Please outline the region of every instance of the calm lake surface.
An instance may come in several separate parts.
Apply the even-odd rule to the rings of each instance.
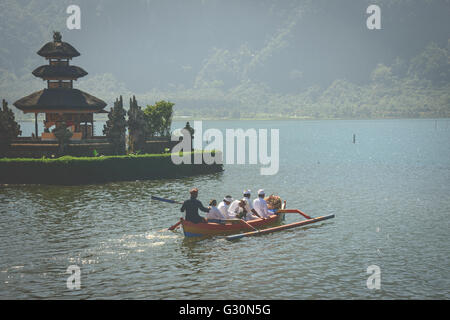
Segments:
[[[171,180],[140,181],[81,186],[0,186],[0,298],[88,299],[105,298],[136,299],[394,299],[450,299],[450,275],[450,119],[432,120],[314,121],[203,121],[204,128],[276,128],[280,130],[280,168],[278,174],[271,176],[260,176],[260,165],[225,165],[224,173]],[[220,237],[199,241],[186,241],[181,233],[166,230],[180,218],[179,206],[149,200],[152,194],[178,200],[187,199],[190,187],[199,187],[199,199],[206,205],[211,198],[221,199],[227,193],[239,198],[244,187],[255,191],[260,188],[286,199],[289,208],[298,208],[312,216],[336,214],[336,218],[312,226],[229,242]],[[81,267],[81,289],[73,291],[66,288],[67,269],[71,264]],[[367,268],[373,264],[381,268],[381,289],[372,291],[367,288]],[[32,134],[33,122],[22,126],[25,135]],[[301,217],[288,214],[286,222],[299,221]],[[174,128],[181,127],[183,123],[175,123]],[[97,130],[101,133],[102,125],[97,124]],[[356,133],[356,145],[351,141]]]

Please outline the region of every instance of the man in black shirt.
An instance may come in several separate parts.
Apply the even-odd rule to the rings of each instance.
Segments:
[[[198,192],[198,188],[194,188],[190,190],[191,198],[188,200],[184,201],[184,202],[181,208],[181,212],[185,212],[186,210],[186,215],[185,219],[190,222],[197,223],[206,222],[206,219],[200,216],[198,212],[199,209],[204,212],[209,212],[209,209],[204,207],[201,202],[197,200]]]

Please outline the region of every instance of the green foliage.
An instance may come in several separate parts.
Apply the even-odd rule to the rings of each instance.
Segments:
[[[392,65],[378,64],[371,73],[370,81],[366,84],[356,84],[344,79],[338,79],[334,81],[326,88],[313,86],[304,91],[291,94],[280,95],[261,84],[246,82],[231,90],[228,94],[222,91],[214,91],[207,94],[206,91],[183,93],[171,97],[178,100],[177,115],[187,115],[204,119],[206,114],[209,118],[247,119],[258,118],[262,119],[287,118],[309,118],[328,119],[351,118],[358,119],[365,118],[397,118],[450,117],[450,72],[449,68],[450,58],[450,44],[446,47],[440,47],[432,43],[410,61],[399,58],[395,59]],[[224,97],[225,101],[217,101],[215,97]]]
[[[199,174],[219,172],[223,170],[223,166],[218,164],[208,165],[192,165],[186,164],[174,165],[171,159],[171,154],[146,154],[142,155],[107,156],[101,157],[77,157],[65,156],[54,159],[42,158],[38,159],[28,158],[4,158],[0,159],[0,183],[28,183],[51,184],[75,184],[96,183],[112,181],[130,181],[146,179],[165,178],[172,178]]]
[[[441,43],[448,27],[448,1],[434,0],[421,1],[405,0],[344,1],[338,5],[325,0],[315,1],[288,1],[258,10],[258,20],[264,24],[264,28],[251,28],[246,31],[262,29],[251,37],[230,37],[232,44],[225,37],[218,48],[201,35],[203,46],[197,46],[193,43],[187,55],[178,49],[188,37],[179,37],[181,42],[168,41],[159,52],[172,52],[174,56],[154,58],[146,61],[157,61],[158,69],[152,69],[160,77],[152,77],[146,85],[153,89],[137,96],[140,101],[156,101],[163,99],[177,102],[176,116],[186,116],[200,118],[246,119],[259,118],[269,119],[291,117],[295,118],[384,117],[425,117],[448,116],[449,67],[448,48],[442,48]],[[35,52],[50,39],[51,32],[65,26],[66,14],[61,12],[71,1],[56,2],[51,0],[3,0],[0,4],[0,36],[2,45],[0,49],[0,92],[9,100],[13,101],[43,87],[42,82],[31,75],[31,71],[43,62]],[[112,64],[106,74],[94,74],[79,81],[78,87],[112,104],[118,94],[131,96],[135,86],[147,77],[146,71],[137,75],[134,67],[119,74]],[[382,26],[390,26],[389,35],[380,32],[376,41],[366,35],[364,21],[356,12],[364,16],[364,9],[371,3],[379,4],[387,15],[383,15]],[[102,1],[102,5],[83,0],[82,9],[102,17],[113,17],[124,8],[121,1]],[[84,48],[81,56],[92,64],[97,58],[83,39],[68,41],[78,49]],[[196,13],[234,6],[201,1],[194,5]],[[157,9],[153,6],[148,7],[144,1],[137,5],[136,14],[146,16]],[[183,71],[168,68],[165,63],[174,59],[183,61]],[[130,30],[126,18],[114,25],[115,30]],[[336,44],[345,51],[323,58]],[[391,73],[375,72],[375,65],[382,62]],[[31,119],[34,115],[15,110],[18,119]],[[332,80],[343,80],[349,87],[331,87]],[[169,30],[191,33],[192,29],[179,30],[179,24],[168,25]],[[140,50],[139,57],[132,65],[147,58],[147,50]],[[332,38],[347,31],[352,27],[352,37]],[[326,60],[334,61],[336,68],[320,64]],[[111,48],[116,42],[104,42],[102,49]],[[305,9],[298,20],[294,13],[298,8]],[[353,28],[354,22],[345,18],[356,19],[360,28]],[[129,44],[135,49],[143,45],[139,42]],[[140,37],[145,33],[145,29],[135,30]],[[91,31],[101,36],[101,27]],[[353,84],[349,79],[367,79]],[[120,32],[117,36],[126,37],[130,32]],[[102,19],[95,19],[94,24],[103,25]],[[437,41],[425,48],[427,41]],[[212,31],[198,28],[199,33]],[[369,81],[371,68],[374,82]],[[224,24],[216,24],[216,28],[223,28]],[[386,48],[390,50],[384,54],[379,54]],[[246,14],[245,5],[240,12]],[[400,24],[397,20],[398,16],[403,19]],[[98,121],[104,115],[96,115]],[[193,5],[184,4],[183,9]],[[350,59],[361,56],[365,59]],[[392,63],[394,56],[400,56]],[[367,68],[357,63],[373,67]]]
[[[148,136],[170,136],[170,131],[172,120],[174,103],[167,101],[162,100],[153,105],[148,105],[144,111],[145,117],[146,115],[148,126]]]
[[[378,64],[376,68],[372,71],[371,76],[371,80],[375,83],[383,85],[392,85],[393,81],[393,78],[391,68],[386,66],[383,64]]]
[[[113,107],[108,114],[108,119],[104,127],[103,134],[105,134],[109,142],[111,142],[113,146],[115,154],[120,155],[125,154],[126,150],[125,143],[126,145],[126,130],[127,122],[125,119],[126,112],[123,107],[123,100],[121,95],[120,98],[116,100]]]
[[[146,137],[149,131],[147,119],[144,113],[137,103],[135,96],[130,100],[130,106],[128,112],[128,121],[127,121],[129,132],[129,152],[137,152],[144,149],[145,145]]]
[[[15,117],[13,111],[8,107],[8,103],[4,100],[2,100],[2,108],[0,111],[0,155],[2,155],[10,145],[11,141],[21,134],[20,125],[15,121]]]
[[[239,110],[234,110],[232,113],[231,118],[236,119],[240,119],[241,115]]]
[[[440,48],[436,43],[432,42],[427,46],[423,52],[411,60],[411,63],[408,72],[409,75],[421,79],[426,79],[430,80],[437,85],[442,85],[450,83],[450,55],[449,48]]]

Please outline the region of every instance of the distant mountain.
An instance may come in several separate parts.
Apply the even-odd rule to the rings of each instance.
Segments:
[[[240,0],[157,1],[145,0],[122,1],[116,0],[78,0],[82,15],[81,31],[66,29],[67,7],[73,1],[59,0],[3,0],[0,5],[0,95],[11,102],[44,86],[44,82],[34,78],[30,72],[45,61],[35,53],[43,44],[51,40],[53,30],[61,30],[64,40],[70,43],[83,54],[71,62],[82,67],[90,74],[75,85],[109,102],[119,95],[136,94],[141,104],[152,103],[157,99],[173,99],[177,115],[201,116],[207,110],[216,117],[241,117],[239,110],[245,106],[249,117],[279,112],[281,104],[290,116],[336,116],[341,114],[328,115],[327,108],[317,113],[317,104],[326,100],[322,95],[329,89],[336,90],[336,80],[367,90],[382,90],[374,85],[374,71],[382,72],[378,65],[387,66],[397,86],[405,85],[406,78],[427,81],[431,81],[429,91],[422,93],[432,106],[440,104],[447,99],[437,92],[450,83],[447,60],[450,25],[450,1],[378,0],[310,0],[302,1]],[[368,30],[366,26],[366,9],[372,3],[381,7],[382,30]],[[376,107],[360,97],[360,101],[344,99],[338,103],[351,103],[352,110],[366,104],[370,108]],[[436,62],[440,74],[436,77]],[[371,115],[384,116],[376,112]],[[347,116],[354,117],[354,112]]]

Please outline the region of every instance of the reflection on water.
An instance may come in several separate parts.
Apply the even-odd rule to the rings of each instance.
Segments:
[[[271,127],[280,129],[280,172],[274,176],[259,176],[259,166],[226,166],[222,173],[180,179],[126,182],[81,186],[14,186],[0,187],[0,298],[131,298],[172,299],[176,298],[235,299],[250,298],[272,299],[365,298],[449,298],[449,260],[450,156],[448,145],[450,133],[443,125],[436,131],[434,120],[390,120],[384,121],[292,121],[269,122]],[[312,216],[335,213],[337,218],[306,227],[229,242],[222,237],[195,240],[184,239],[181,229],[171,232],[166,229],[177,222],[181,215],[178,205],[152,201],[151,194],[180,201],[188,197],[188,190],[196,185],[200,190],[199,198],[206,205],[211,198],[219,200],[227,193],[239,198],[244,187],[256,190],[263,187],[268,194],[275,193],[287,199],[288,207],[301,209]],[[367,267],[373,263],[381,268],[381,290],[373,291],[366,289]],[[67,267],[74,264],[81,267],[81,290],[71,291],[66,288]],[[225,127],[260,128],[267,126],[267,122],[207,122],[204,127]],[[299,216],[292,214],[286,216],[286,223],[301,220]],[[357,144],[352,143],[353,132],[357,134]]]

